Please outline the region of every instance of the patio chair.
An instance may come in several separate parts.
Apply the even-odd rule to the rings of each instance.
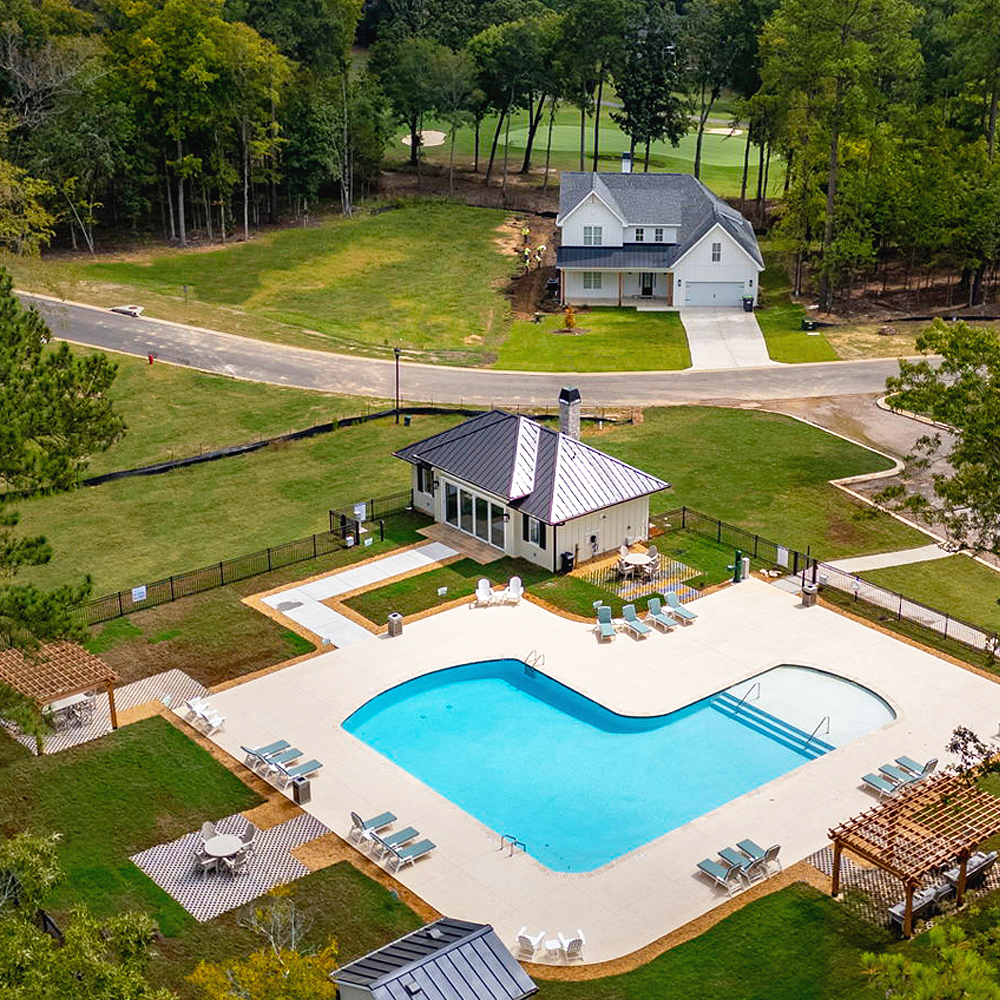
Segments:
[[[246,754],[245,763],[253,769],[264,759],[281,751],[290,748],[291,744],[286,740],[278,740],[262,747],[252,749],[245,746],[241,746],[241,750]]]
[[[626,562],[621,557],[616,564],[616,573],[620,579],[628,579],[634,576],[635,566]]]
[[[753,860],[731,847],[726,847],[719,850],[718,854],[728,866],[739,868],[742,874],[750,881],[751,879],[750,870],[754,863]],[[767,874],[761,874],[758,869],[757,873],[762,880]]]
[[[233,877],[247,872],[249,864],[249,851],[245,846],[231,857],[221,859],[223,868]]]
[[[503,594],[503,599],[505,603],[514,604],[518,604],[524,593],[522,581],[519,576],[513,576],[510,580],[506,589]]]
[[[670,613],[682,621],[682,623],[687,624],[691,622],[699,616],[681,603],[676,593],[672,591],[667,591],[664,595]]]
[[[730,896],[746,885],[740,866],[723,865],[707,857],[697,864],[699,871],[708,877],[718,886],[725,889]]]
[[[677,620],[663,613],[660,599],[656,597],[652,597],[648,600],[647,607],[647,612],[645,620],[665,631],[672,631],[678,624]]]
[[[291,748],[273,755],[263,760],[262,764],[262,768],[259,772],[265,777],[269,777],[273,774],[278,772],[293,761],[302,756],[302,751],[297,748]]]
[[[391,848],[388,857],[388,865],[393,872],[397,872],[406,865],[412,864],[432,851],[436,845],[427,838],[414,844],[398,848]]]
[[[544,930],[538,932],[538,934],[533,936],[527,934],[527,927],[525,924],[518,932],[516,936],[517,944],[519,952],[518,958],[530,959],[534,956],[545,936]]]
[[[276,776],[281,787],[287,787],[296,777],[309,778],[324,766],[322,763],[314,758],[306,763],[289,768],[281,768]]]
[[[879,772],[885,776],[901,785],[917,780],[917,777],[912,773],[903,770],[890,764],[879,766]]]
[[[623,607],[622,615],[625,628],[630,631],[636,639],[646,638],[651,631],[650,627],[638,619],[635,607],[632,603]]]
[[[737,848],[751,859],[752,863],[761,865],[766,869],[772,864],[777,865],[778,872],[782,870],[782,866],[778,856],[780,845],[773,845],[765,850],[751,840],[745,839],[737,843]]]
[[[617,635],[612,620],[611,608],[608,606],[602,606],[597,609],[597,629],[599,633],[599,640],[612,639]]]
[[[205,821],[202,826],[200,831],[202,840],[204,842],[216,836],[218,832],[214,824],[210,821]]]
[[[398,818],[392,813],[387,811],[367,820],[362,820],[358,813],[351,811],[352,826],[348,836],[349,841],[360,842],[366,832],[371,831],[377,831],[391,825]]]
[[[474,597],[473,606],[487,606],[493,603],[494,597],[490,583],[486,578],[480,578],[478,582]]]
[[[224,728],[226,721],[226,717],[217,712],[208,712],[204,719],[204,732],[206,736],[211,736],[220,731]]]
[[[629,550],[628,545],[622,544],[619,549],[619,556],[623,559],[629,555]]]
[[[929,775],[935,770],[939,760],[936,758],[931,759],[922,765],[907,756],[896,757],[896,763],[914,774],[920,779]]]
[[[400,847],[419,836],[419,831],[409,825],[402,830],[383,837],[373,830],[367,831],[367,836],[370,840],[373,848],[380,857],[395,848]]]
[[[182,703],[185,710],[185,719],[189,722],[200,716],[207,706],[207,699],[200,696]]]
[[[870,773],[862,777],[861,781],[865,786],[874,791],[878,792],[880,798],[886,795],[893,795],[903,786],[893,783],[886,778],[872,773]]]
[[[251,846],[254,844],[258,831],[255,825],[251,821],[247,820],[243,831],[240,835],[240,838],[244,845]]]
[[[196,852],[195,858],[196,872],[203,878],[207,873],[218,871],[219,865],[219,859],[215,857],[202,853]]]
[[[583,931],[578,929],[575,936],[568,938],[564,937],[560,931],[557,935],[561,945],[564,957],[568,962],[576,959],[583,960],[582,950],[586,942]]]

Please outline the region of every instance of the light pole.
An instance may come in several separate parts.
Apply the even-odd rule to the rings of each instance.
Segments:
[[[395,360],[395,423],[399,425],[400,409],[400,397],[399,368],[401,349],[397,346],[393,348]]]

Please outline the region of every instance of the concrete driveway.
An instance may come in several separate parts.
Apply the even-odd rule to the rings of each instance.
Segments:
[[[735,308],[721,308],[693,307],[680,310],[680,317],[686,331],[690,350],[693,370],[710,370],[768,366],[777,363],[770,360],[764,339],[754,314]]]

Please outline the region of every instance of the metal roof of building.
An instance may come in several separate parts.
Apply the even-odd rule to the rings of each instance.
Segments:
[[[425,463],[507,501],[511,507],[553,525],[670,487],[668,483],[571,437],[548,428],[524,416],[494,410],[474,417],[455,427],[398,450],[394,455],[414,464]]]
[[[592,191],[606,202],[629,225],[660,225],[677,228],[676,259],[693,246],[715,224],[720,224],[763,270],[764,264],[752,226],[737,210],[720,199],[699,180],[688,174],[668,173],[609,173],[563,172],[561,176],[558,224]]]
[[[445,917],[333,972],[330,978],[338,984],[368,989],[376,1000],[518,1000],[536,992],[537,988],[499,939],[490,925],[471,923]]]
[[[557,249],[557,267],[566,268],[603,269],[642,271],[668,270],[684,250],[678,244],[625,244],[620,247],[603,246],[593,247],[561,246]]]

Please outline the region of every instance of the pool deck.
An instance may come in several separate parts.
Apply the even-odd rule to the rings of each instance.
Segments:
[[[802,608],[798,598],[754,578],[693,602],[699,617],[692,625],[637,641],[624,634],[601,645],[588,625],[564,619],[526,601],[515,607],[456,608],[407,625],[401,637],[374,636],[215,694],[211,702],[229,721],[214,742],[241,758],[240,745],[261,745],[283,737],[325,765],[314,780],[308,811],[345,838],[350,828],[350,810],[370,816],[388,809],[436,843],[435,852],[399,872],[398,879],[438,910],[454,917],[490,923],[510,946],[522,924],[549,937],[583,928],[587,964],[621,957],[700,917],[727,899],[696,872],[696,862],[743,838],[780,845],[785,867],[826,846],[828,828],[874,804],[875,796],[859,787],[860,776],[903,754],[919,759],[940,756],[954,726],[965,725],[986,737],[995,735],[1000,714],[1000,688],[993,682],[823,607]],[[528,855],[499,850],[499,834],[519,831],[493,831],[342,729],[340,723],[358,707],[387,688],[434,669],[491,658],[523,657],[532,649],[546,656],[542,671],[620,714],[657,715],[672,711],[776,665],[792,663],[826,669],[867,686],[886,699],[898,715],[893,722],[728,803],[591,873],[569,874],[549,871]],[[559,759],[525,762],[560,781]],[[827,709],[817,705],[817,722]]]

